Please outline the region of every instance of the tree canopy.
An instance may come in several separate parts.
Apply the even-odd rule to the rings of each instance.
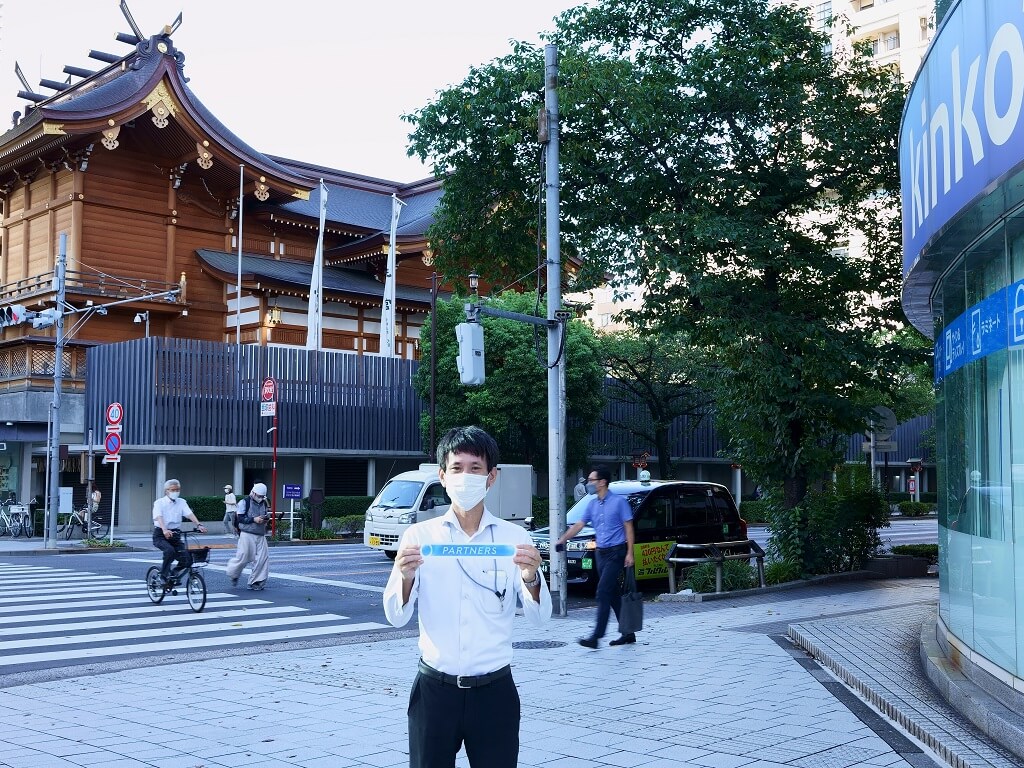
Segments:
[[[896,397],[897,380],[889,373],[923,354],[901,342],[899,202],[896,143],[905,89],[895,69],[874,67],[865,49],[835,56],[825,35],[812,29],[805,11],[766,0],[606,0],[563,13],[551,38],[560,54],[559,84],[562,251],[581,265],[574,288],[637,285],[645,292],[644,320],[669,331],[682,330],[715,360],[716,419],[730,455],[763,481],[784,486],[787,506],[800,502],[813,481],[841,458],[844,436],[862,429],[873,407]],[[432,162],[446,189],[431,234],[440,267],[453,274],[475,268],[491,279],[507,281],[536,267],[540,166],[536,135],[537,111],[543,104],[543,57],[540,48],[520,42],[508,56],[472,70],[465,80],[407,118],[413,125],[410,152]]]

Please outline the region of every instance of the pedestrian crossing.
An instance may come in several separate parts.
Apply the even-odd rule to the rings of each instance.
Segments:
[[[252,596],[210,591],[204,612],[192,612],[181,590],[178,596],[168,595],[159,606],[150,601],[142,578],[126,578],[34,564],[26,565],[0,562],[0,676],[32,667],[59,666],[63,663],[110,661],[118,657],[210,649],[326,637],[387,628],[384,624],[354,621],[343,615],[274,602]]]

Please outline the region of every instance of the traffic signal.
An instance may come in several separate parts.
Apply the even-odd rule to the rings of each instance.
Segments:
[[[456,324],[456,335],[459,346],[457,360],[457,366],[460,377],[460,382],[465,385],[482,385],[485,380],[485,367],[483,326],[479,323],[478,322]]]
[[[17,325],[23,322],[27,319],[29,313],[23,305],[17,304],[10,304],[0,307],[0,328]]]
[[[58,308],[47,308],[33,314],[31,321],[34,329],[43,329],[48,328],[55,324],[60,314]]]

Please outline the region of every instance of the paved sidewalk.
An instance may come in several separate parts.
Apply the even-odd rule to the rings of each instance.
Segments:
[[[912,639],[935,610],[937,581],[923,579],[833,584],[704,603],[649,603],[640,642],[633,646],[587,650],[574,642],[588,630],[594,613],[584,609],[539,628],[517,621],[514,671],[523,701],[521,768],[678,768],[683,765],[716,768],[838,768],[936,765],[920,743],[907,738],[785,637],[789,628],[828,647],[830,663],[850,666],[850,674],[886,682],[889,697],[918,703],[917,716],[956,739],[947,764],[1009,768],[1021,764],[981,738],[924,689]],[[266,652],[4,688],[0,688],[0,717],[6,725],[0,745],[0,767],[38,768],[215,768],[220,766],[333,768],[407,766],[405,707],[418,656],[415,637],[291,651],[276,646]]]

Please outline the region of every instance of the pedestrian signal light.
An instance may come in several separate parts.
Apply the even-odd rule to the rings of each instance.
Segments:
[[[0,328],[17,325],[25,321],[27,317],[28,313],[25,307],[19,304],[10,304],[0,307]]]
[[[456,326],[456,335],[458,343],[457,367],[459,372],[460,382],[465,385],[482,385],[485,380],[485,367],[483,326],[479,323],[461,323]]]

